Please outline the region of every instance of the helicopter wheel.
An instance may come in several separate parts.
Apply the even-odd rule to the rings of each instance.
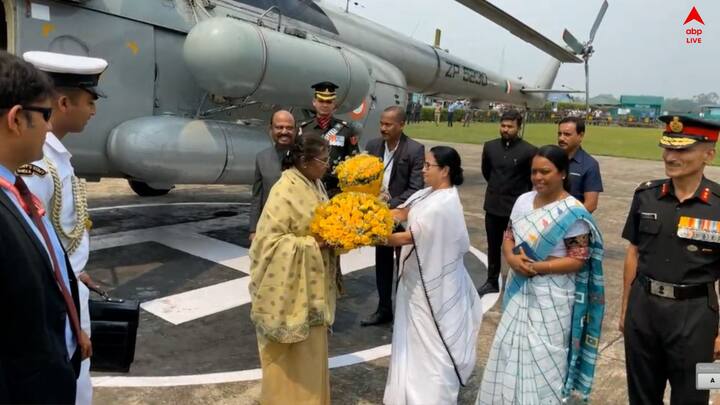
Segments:
[[[138,195],[142,197],[151,197],[162,196],[168,194],[173,187],[166,189],[158,189],[150,187],[148,184],[140,181],[132,180],[128,180],[129,185],[132,190]]]

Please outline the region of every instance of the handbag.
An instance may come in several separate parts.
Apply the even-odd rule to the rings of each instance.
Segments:
[[[94,287],[87,287],[100,295],[103,299],[89,299],[89,308],[91,323],[91,338],[93,353],[91,361],[91,371],[120,372],[129,372],[130,366],[134,359],[137,331],[139,323],[139,302],[135,300],[127,300],[110,297],[106,291]]]

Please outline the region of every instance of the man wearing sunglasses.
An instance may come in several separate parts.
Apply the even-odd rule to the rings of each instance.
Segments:
[[[333,114],[337,108],[336,97],[336,90],[338,86],[331,82],[321,82],[311,86],[315,91],[313,104],[316,114],[315,118],[300,124],[298,135],[309,134],[318,134],[328,141],[330,148],[330,159],[328,171],[322,180],[330,199],[340,192],[337,178],[333,173],[336,166],[347,157],[359,153],[358,134],[347,122],[335,118]]]
[[[43,149],[44,155],[42,159],[20,168],[17,173],[23,175],[31,191],[38,196],[45,206],[49,217],[68,255],[75,275],[82,283],[78,284],[81,317],[80,321],[84,336],[81,340],[81,347],[83,360],[80,375],[77,381],[77,404],[90,404],[92,400],[92,387],[89,374],[91,347],[90,342],[89,291],[88,286],[97,288],[92,279],[83,271],[89,256],[89,239],[88,230],[91,224],[88,215],[84,180],[76,178],[71,162],[71,155],[61,142],[68,133],[81,133],[95,113],[95,101],[104,95],[96,88],[100,76],[109,64],[102,59],[47,52],[32,52],[24,53],[23,58],[40,70],[48,74],[55,84],[55,90],[52,100],[52,113],[49,120],[52,131],[48,133]]]
[[[66,404],[75,402],[76,380],[80,367],[80,350],[76,350],[81,335],[77,295],[77,282],[59,239],[39,200],[28,189],[23,179],[13,174],[21,165],[42,158],[51,106],[52,83],[46,75],[16,56],[0,51],[0,230],[0,331],[0,403],[43,403]]]

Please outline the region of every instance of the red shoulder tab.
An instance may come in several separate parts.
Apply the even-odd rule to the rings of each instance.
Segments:
[[[711,193],[710,189],[707,187],[705,188],[704,188],[700,194],[699,198],[702,202],[707,203],[709,202],[709,198]]]
[[[660,198],[666,196],[669,192],[670,190],[669,183],[664,183],[661,188]]]

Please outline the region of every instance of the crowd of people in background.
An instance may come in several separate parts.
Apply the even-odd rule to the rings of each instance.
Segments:
[[[434,122],[438,127],[443,120],[450,128],[455,123],[462,123],[463,128],[475,123],[499,122],[503,113],[517,107],[503,103],[485,104],[478,104],[466,99],[462,100],[445,100],[421,101],[411,98],[406,105],[406,114],[408,118],[408,124],[423,122]],[[589,111],[582,108],[560,105],[556,106],[548,104],[546,107],[527,111],[524,116],[528,122],[554,123],[561,119],[568,117],[582,118],[587,126],[605,126],[656,127],[663,124],[653,113],[645,113],[638,115],[619,113],[617,107],[613,108],[598,106],[591,106]]]

